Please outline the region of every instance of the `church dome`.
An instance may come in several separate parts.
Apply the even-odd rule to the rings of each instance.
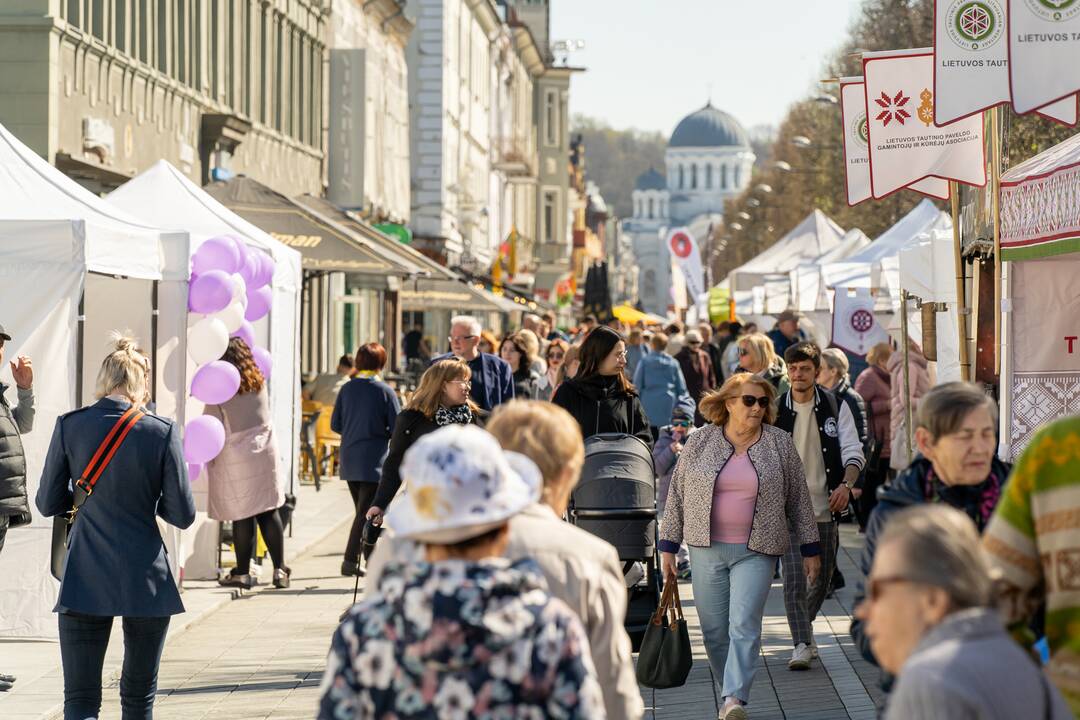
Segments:
[[[737,120],[727,113],[712,106],[711,102],[703,108],[687,116],[679,122],[670,138],[669,147],[750,147],[750,142],[746,132]]]
[[[665,176],[652,167],[649,170],[639,175],[635,182],[635,189],[644,191],[651,190],[667,190],[667,182]]]

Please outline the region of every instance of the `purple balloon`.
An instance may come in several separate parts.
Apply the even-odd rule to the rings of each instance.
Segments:
[[[244,320],[236,331],[232,333],[230,337],[236,337],[242,339],[249,348],[255,347],[255,336],[254,329],[250,322]]]
[[[265,378],[269,379],[271,374],[273,363],[270,353],[265,349],[261,347],[253,347],[252,352],[253,358],[257,366]]]
[[[247,298],[248,302],[245,312],[245,319],[252,322],[259,320],[263,317],[270,311],[272,303],[272,292],[269,286],[263,286],[256,289],[248,291]]]
[[[207,415],[201,415],[188,422],[185,428],[183,444],[185,460],[189,463],[204,465],[218,455],[224,447],[225,439],[225,430],[220,421],[215,417]]]
[[[258,271],[255,276],[254,283],[249,284],[249,288],[253,287],[257,288],[271,284],[275,267],[275,262],[269,254],[259,251],[254,251],[258,264]]]
[[[188,476],[189,482],[195,482],[201,473],[203,468],[202,464],[196,463],[187,463]]]
[[[227,361],[215,360],[204,365],[197,370],[192,380],[191,395],[205,404],[218,405],[230,400],[239,390],[241,379],[238,369]]]
[[[230,274],[220,270],[208,270],[196,276],[189,285],[189,291],[188,306],[191,311],[203,314],[210,314],[215,313],[227,307],[232,302],[233,286]]]
[[[257,256],[257,251],[253,250],[249,248],[245,248],[242,264],[238,272],[245,282],[247,287],[253,287],[260,269],[260,262]]]
[[[221,270],[227,273],[237,272],[241,267],[243,260],[235,241],[228,237],[218,236],[204,241],[195,252],[192,260],[193,274],[201,275],[210,270]]]

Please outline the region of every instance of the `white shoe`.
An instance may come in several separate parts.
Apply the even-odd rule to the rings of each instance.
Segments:
[[[802,671],[809,670],[813,656],[811,648],[804,643],[800,643],[794,648],[791,659],[789,661],[788,666],[789,670],[796,671]]]
[[[749,717],[745,706],[737,703],[726,705],[721,709],[719,716],[719,720],[748,720]]]
[[[819,651],[818,647],[814,641],[809,647],[811,651],[813,659],[819,659]]]

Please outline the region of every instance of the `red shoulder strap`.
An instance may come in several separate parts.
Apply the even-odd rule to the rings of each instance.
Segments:
[[[116,422],[104,439],[80,476],[76,484],[88,494],[92,494],[94,487],[104,470],[108,465],[131,429],[145,415],[132,405]]]

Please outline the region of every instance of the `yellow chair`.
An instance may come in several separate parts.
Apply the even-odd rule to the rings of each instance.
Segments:
[[[331,420],[333,408],[313,401],[309,401],[318,406],[319,414],[315,424],[315,454],[317,461],[321,463],[329,451],[329,461],[327,471],[328,476],[336,475],[341,441],[340,435],[331,430]]]

